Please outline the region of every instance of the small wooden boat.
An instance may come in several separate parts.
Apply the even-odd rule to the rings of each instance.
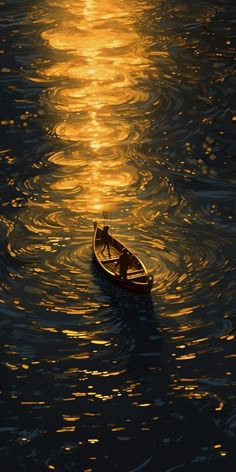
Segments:
[[[131,264],[128,269],[127,274],[125,278],[120,276],[119,271],[115,266],[118,261],[123,249],[128,249],[122,243],[109,234],[109,240],[110,254],[108,254],[108,250],[102,251],[104,244],[102,240],[102,229],[98,226],[97,222],[94,222],[93,252],[94,254],[95,260],[98,265],[111,281],[123,287],[136,292],[145,294],[151,291],[153,284],[153,276],[148,274],[147,270],[143,262],[129,250],[128,250],[130,258]]]

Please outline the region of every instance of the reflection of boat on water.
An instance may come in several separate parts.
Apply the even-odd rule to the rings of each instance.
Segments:
[[[153,284],[153,276],[148,274],[147,270],[143,262],[134,254],[129,249],[130,261],[131,265],[129,266],[126,277],[121,277],[119,273],[116,270],[115,265],[124,249],[127,249],[122,243],[112,236],[108,235],[109,239],[110,253],[108,257],[104,256],[102,250],[103,246],[102,235],[102,229],[98,227],[97,222],[94,222],[94,227],[93,250],[96,262],[101,269],[111,281],[123,287],[138,293],[148,293],[151,291]]]

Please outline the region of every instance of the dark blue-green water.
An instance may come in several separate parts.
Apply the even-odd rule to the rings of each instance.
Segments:
[[[34,1],[0,1],[0,302],[0,412],[0,463],[3,470],[29,472],[159,472],[232,471],[235,465],[236,415],[235,340],[236,294],[236,187],[235,14],[233,1],[168,1],[50,0]],[[92,256],[93,222],[95,218],[100,224],[109,223],[112,232],[143,260],[155,280],[150,296],[135,295],[111,284],[95,267]]]

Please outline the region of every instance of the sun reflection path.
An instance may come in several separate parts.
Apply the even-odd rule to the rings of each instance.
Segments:
[[[69,170],[75,175],[58,180],[50,189],[54,192],[65,187],[65,181],[70,187],[74,183],[79,190],[74,196],[87,213],[112,207],[114,211],[122,201],[126,189],[126,200],[134,202],[133,195],[128,192],[131,183],[139,187],[139,178],[128,165],[127,148],[142,141],[144,132],[148,125],[148,111],[144,109],[149,97],[147,86],[144,91],[139,83],[148,75],[150,62],[145,51],[147,38],[141,37],[136,25],[139,12],[122,1],[114,3],[105,0],[101,2],[95,0],[80,2],[51,2],[55,16],[54,21],[41,35],[51,49],[55,59],[49,66],[38,71],[40,76],[49,81],[49,85],[42,95],[42,100],[46,105],[51,117],[51,123],[44,126],[52,135],[73,147],[73,152],[81,157],[86,168],[80,173],[77,164]],[[64,153],[63,165],[66,174],[68,154]],[[58,155],[51,155],[49,160],[57,162]],[[86,148],[86,157],[82,154]],[[142,8],[139,15],[144,14]]]

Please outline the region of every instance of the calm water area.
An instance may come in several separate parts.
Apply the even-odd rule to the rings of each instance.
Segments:
[[[231,0],[206,1],[152,0],[2,0],[0,4],[0,427],[0,467],[11,472],[185,472],[234,471],[236,462],[236,160],[236,30],[235,3]],[[151,295],[134,294],[114,285],[95,267],[92,252],[93,221],[110,225],[110,231],[139,256],[155,278]]]

